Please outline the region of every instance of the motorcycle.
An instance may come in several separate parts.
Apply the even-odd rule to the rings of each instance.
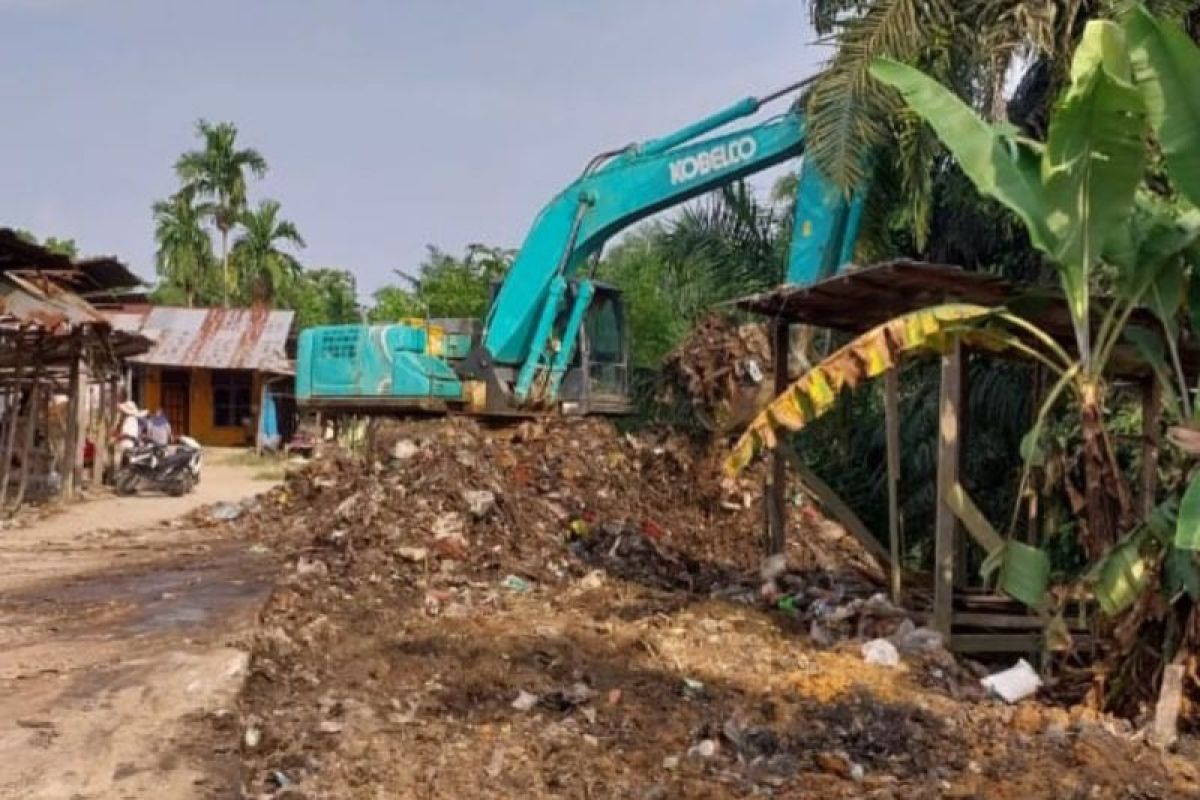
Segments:
[[[113,476],[113,484],[118,494],[131,495],[143,489],[156,489],[175,497],[183,496],[192,491],[200,480],[202,453],[200,444],[190,437],[180,436],[174,449],[151,443],[142,443],[129,450],[124,463]]]

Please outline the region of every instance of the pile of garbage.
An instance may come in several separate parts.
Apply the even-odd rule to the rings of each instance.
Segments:
[[[702,428],[715,433],[731,433],[744,427],[773,395],[773,382],[771,348],[766,326],[760,323],[738,323],[723,315],[714,313],[704,317],[694,325],[686,338],[664,359],[660,372],[657,400],[660,405],[675,412],[675,417],[692,419]]]
[[[472,560],[498,547],[527,561],[530,572],[543,575],[542,550],[569,542],[574,555],[583,561],[618,556],[627,548],[648,548],[668,560],[634,559],[660,576],[644,575],[645,581],[678,583],[681,566],[687,560],[686,574],[708,571],[694,586],[703,594],[736,571],[757,571],[762,557],[762,476],[752,472],[733,482],[721,473],[721,454],[669,431],[623,435],[608,421],[593,419],[554,419],[492,428],[472,419],[452,418],[385,424],[377,433],[371,466],[345,453],[314,461],[308,469],[290,475],[284,486],[265,497],[256,523],[266,533],[293,541],[299,536],[359,549],[410,542],[438,557]],[[877,564],[846,532],[798,501],[790,509],[791,542],[787,560],[794,570],[857,573],[866,580],[881,579]]]
[[[247,796],[301,798],[371,796],[477,797],[978,796],[983,787],[1010,784],[1013,797],[1086,796],[1094,787],[1139,786],[1170,796],[1177,777],[1157,755],[1128,770],[1110,766],[1133,746],[1095,727],[986,699],[980,668],[955,662],[938,639],[880,596],[867,558],[853,540],[804,504],[789,507],[793,533],[787,568],[765,581],[760,571],[761,475],[730,484],[721,477],[718,458],[669,433],[626,435],[598,420],[555,420],[494,429],[464,418],[390,424],[378,433],[372,459],[334,454],[314,460],[252,506],[221,508],[211,521],[281,554],[285,571],[261,616],[238,722]]]

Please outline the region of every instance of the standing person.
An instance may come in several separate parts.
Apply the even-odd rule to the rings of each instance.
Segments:
[[[116,447],[118,464],[123,463],[127,453],[139,443],[141,432],[141,421],[145,416],[146,412],[139,409],[132,401],[126,400],[117,407],[122,416],[117,435]]]
[[[150,419],[147,432],[149,440],[155,445],[161,447],[165,447],[172,441],[172,429],[170,423],[163,410],[160,407]]]

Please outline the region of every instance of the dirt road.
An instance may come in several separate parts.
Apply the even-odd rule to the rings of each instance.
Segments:
[[[216,529],[184,527],[177,519],[195,508],[218,501],[237,501],[270,488],[271,482],[255,479],[258,470],[217,456],[210,459],[198,491],[184,498],[155,497],[107,498],[81,504],[29,527],[0,531],[0,798],[166,798],[227,797],[236,795],[236,763],[229,749],[235,737],[216,734],[244,674],[247,654],[237,646],[269,588],[272,559],[267,551],[220,539]]]

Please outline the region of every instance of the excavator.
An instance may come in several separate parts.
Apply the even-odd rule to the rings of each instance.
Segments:
[[[631,410],[629,336],[620,290],[595,279],[595,273],[604,243],[641,219],[804,154],[806,124],[798,103],[759,123],[722,133],[714,132],[757,113],[768,104],[799,92],[802,82],[759,98],[749,97],[670,134],[596,155],[575,180],[542,208],[508,272],[494,289],[486,319],[409,319],[390,324],[321,326],[302,330],[298,340],[296,396],[301,409],[337,414],[465,413],[486,416],[526,416],[547,413],[620,415]],[[808,158],[799,167],[793,232],[786,280],[791,284],[808,284],[830,275],[850,261],[863,210],[862,192],[848,197],[824,178]]]

